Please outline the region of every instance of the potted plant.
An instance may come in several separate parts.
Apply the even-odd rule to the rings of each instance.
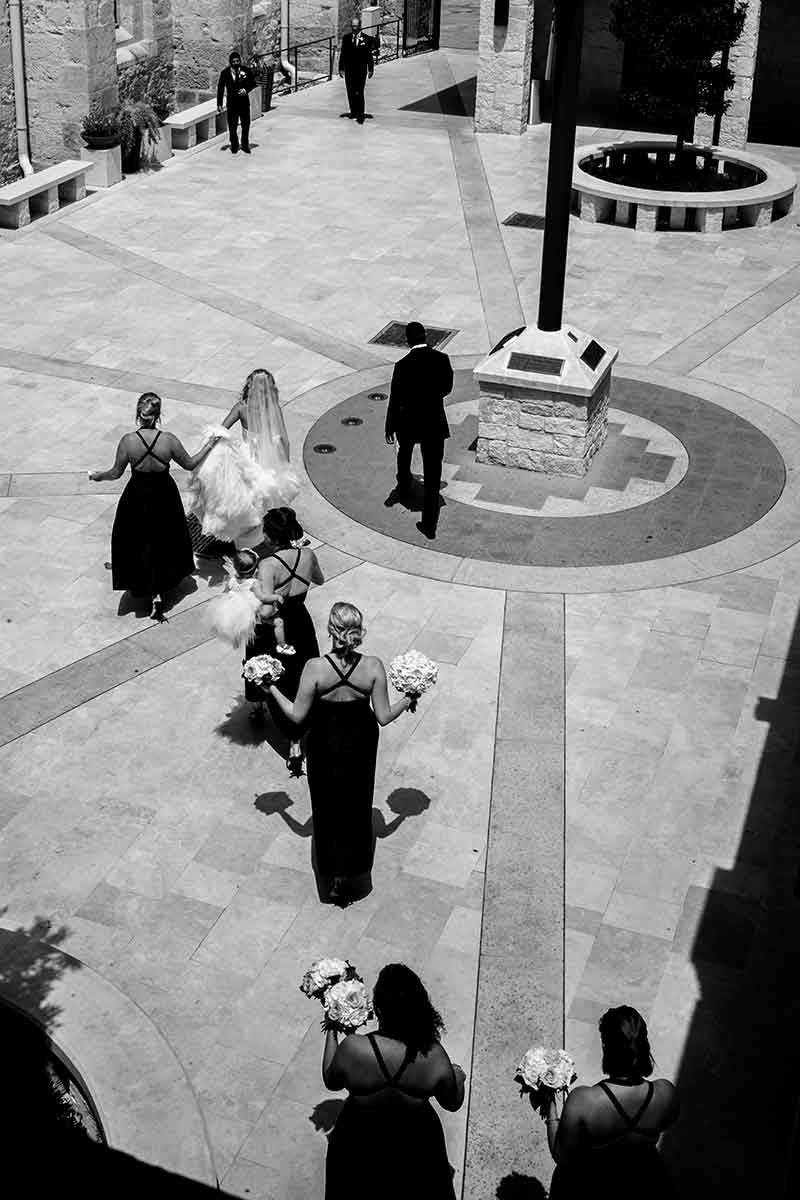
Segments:
[[[124,106],[143,104],[151,109],[157,121],[162,124],[174,109],[174,79],[171,64],[160,58],[148,58],[125,66],[119,73],[118,82],[120,104]],[[152,138],[152,130],[147,139],[152,152],[147,156],[159,162],[171,157],[171,139],[169,129],[161,127],[157,139]]]
[[[144,100],[132,101],[123,101],[118,110],[118,123],[122,156],[122,167],[126,174],[138,171],[144,144],[153,147],[160,141],[160,124],[153,107]]]
[[[95,103],[83,117],[81,123],[81,136],[89,149],[107,149],[119,144],[121,139],[119,125],[116,110],[110,112],[104,111],[101,104]]]

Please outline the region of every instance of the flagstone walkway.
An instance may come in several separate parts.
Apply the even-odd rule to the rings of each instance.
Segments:
[[[511,1081],[518,1056],[533,1040],[565,1041],[584,1081],[601,1075],[596,1021],[608,1005],[634,1003],[647,1018],[659,1071],[679,1083],[684,1114],[663,1148],[686,1196],[781,1192],[797,1104],[798,1054],[787,1032],[797,1025],[799,791],[800,377],[794,344],[800,311],[800,231],[797,210],[770,227],[699,237],[572,223],[565,318],[620,349],[617,447],[583,496],[478,474],[468,462],[471,368],[500,336],[536,315],[541,231],[501,225],[513,211],[543,212],[548,129],[535,128],[519,139],[474,134],[467,114],[474,57],[445,51],[379,66],[367,92],[374,118],[362,127],[338,119],[344,99],[338,82],[284,98],[254,126],[254,155],[231,159],[225,137],[0,239],[6,305],[0,319],[0,924],[34,939],[0,936],[0,990],[45,1021],[85,1077],[117,1145],[238,1196],[303,1200],[322,1195],[325,1142],[341,1102],[321,1085],[318,1012],[296,988],[311,957],[347,954],[370,982],[385,961],[403,960],[419,971],[447,1022],[446,1046],[469,1074],[469,1106],[443,1117],[459,1196],[503,1200],[527,1179],[547,1185],[551,1168],[541,1129]],[[257,365],[275,371],[304,488],[297,505],[328,579],[309,599],[319,631],[331,602],[348,598],[366,613],[368,651],[386,657],[415,646],[441,663],[440,686],[409,716],[382,731],[374,815],[377,851],[371,896],[344,911],[320,903],[313,878],[309,796],[243,711],[237,655],[209,637],[204,606],[222,585],[218,566],[206,560],[161,627],[118,603],[105,564],[119,484],[90,485],[85,471],[107,465],[145,387],[165,397],[165,425],[194,447]],[[440,540],[422,544],[409,511],[383,508],[393,471],[372,392],[385,389],[399,351],[369,342],[389,322],[413,319],[458,330],[448,347],[459,379]],[[798,171],[800,150],[764,148]],[[442,111],[442,93],[461,95],[463,112]],[[339,421],[356,410],[366,423],[351,434]],[[314,456],[319,440],[337,441],[336,455]],[[582,129],[585,143],[621,132]]]

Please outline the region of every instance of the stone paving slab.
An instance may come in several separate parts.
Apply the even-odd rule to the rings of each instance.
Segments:
[[[703,550],[627,566],[552,569],[479,562],[363,528],[305,484],[298,506],[334,579],[309,602],[319,627],[331,600],[349,594],[365,609],[371,648],[385,656],[414,645],[442,657],[440,686],[415,716],[383,730],[376,795],[378,848],[372,896],[343,914],[319,906],[311,876],[308,794],[250,728],[240,707],[237,656],[191,634],[210,579],[179,603],[174,631],[142,630],[142,673],[113,675],[114,648],[139,628],[135,615],[117,615],[104,567],[114,496],[84,494],[76,476],[113,452],[137,390],[156,384],[169,400],[169,422],[191,446],[256,364],[275,368],[295,448],[321,414],[360,390],[384,387],[397,351],[363,371],[327,354],[374,354],[367,340],[389,321],[417,317],[460,330],[450,347],[456,368],[472,368],[507,306],[535,314],[541,232],[496,225],[512,210],[543,211],[547,130],[471,140],[465,119],[443,114],[435,83],[443,57],[458,89],[475,71],[471,55],[443,55],[381,65],[368,92],[375,119],[360,129],[338,119],[343,93],[338,81],[286,99],[257,127],[268,153],[235,163],[215,143],[0,241],[3,272],[16,306],[0,316],[0,368],[7,419],[0,479],[4,615],[3,690],[31,691],[19,738],[1,749],[0,856],[8,918],[33,934],[43,914],[66,925],[65,948],[148,1013],[192,1080],[224,1187],[237,1194],[308,1195],[320,1192],[326,1129],[338,1101],[321,1088],[314,1012],[294,989],[309,956],[339,946],[372,978],[384,961],[407,955],[446,1014],[449,1047],[471,1074],[476,989],[482,989],[475,1083],[468,1191],[508,1153],[497,1132],[516,1132],[508,1179],[547,1178],[548,1158],[505,1070],[537,1032],[560,1041],[559,1013],[583,1081],[600,1073],[596,1019],[610,1003],[637,1001],[649,1020],[660,1071],[678,1079],[686,1114],[664,1146],[688,1197],[717,1187],[780,1190],[785,1118],[795,1102],[796,1063],[785,1053],[760,1113],[752,1111],[752,1084],[773,1052],[774,1028],[797,1024],[792,965],[796,945],[798,586],[795,323],[796,213],[770,227],[698,239],[572,223],[566,316],[623,348],[625,376],[697,395],[750,421],[779,448],[789,470],[782,499],[753,527]],[[532,753],[551,831],[566,817],[564,943],[554,936],[557,883],[531,903],[527,858],[547,850],[524,823]],[[46,676],[67,670],[59,700],[82,699],[80,659],[97,653],[98,695],[57,712]],[[692,377],[648,367],[689,340]],[[467,1112],[444,1118],[452,1162],[463,1161]],[[74,495],[47,492],[62,471],[76,475]],[[519,682],[499,674],[502,641],[508,663],[527,667]],[[566,720],[564,780],[556,769],[559,721]],[[497,948],[536,951],[535,969]],[[353,227],[352,171],[359,176],[359,222]],[[765,1150],[752,1163],[744,1124]],[[485,963],[479,968],[480,920],[487,918]],[[423,147],[428,175],[421,190],[416,170]],[[565,631],[545,618],[565,606]],[[500,860],[509,868],[504,888],[492,869]],[[16,476],[31,494],[8,495]],[[587,144],[611,131],[580,130]],[[465,168],[462,192],[452,147]]]

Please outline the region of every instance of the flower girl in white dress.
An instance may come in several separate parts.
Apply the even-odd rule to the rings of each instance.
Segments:
[[[189,482],[193,497],[191,510],[201,523],[203,533],[240,547],[257,545],[262,540],[261,521],[268,510],[290,504],[299,490],[299,479],[290,462],[290,447],[275,380],[269,371],[257,368],[247,377],[241,396],[220,426],[212,427],[214,435],[220,439]],[[236,443],[230,431],[236,423],[242,424],[244,440]]]

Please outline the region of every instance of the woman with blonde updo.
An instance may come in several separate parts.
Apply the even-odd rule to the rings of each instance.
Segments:
[[[314,846],[319,874],[329,881],[329,899],[347,904],[362,880],[367,882],[373,859],[372,810],[379,726],[385,726],[409,709],[413,701],[406,696],[390,704],[385,667],[379,658],[358,652],[366,632],[361,612],[352,604],[341,602],[332,606],[328,622],[331,653],[310,660],[305,666],[293,704],[273,685],[271,695],[289,719],[299,726],[308,720],[307,769],[313,814]]]
[[[149,391],[139,397],[136,408],[137,429],[124,435],[119,442],[113,466],[108,470],[91,472],[88,477],[94,482],[117,480],[130,464],[131,476],[118,502],[111,538],[112,587],[117,591],[129,591],[133,596],[149,598],[153,603],[153,616],[161,618],[163,595],[195,570],[191,540],[180,495],[169,470],[172,461],[192,472],[206,458],[216,439],[210,437],[194,456],[188,453],[177,436],[157,428],[161,419],[161,398]]]

